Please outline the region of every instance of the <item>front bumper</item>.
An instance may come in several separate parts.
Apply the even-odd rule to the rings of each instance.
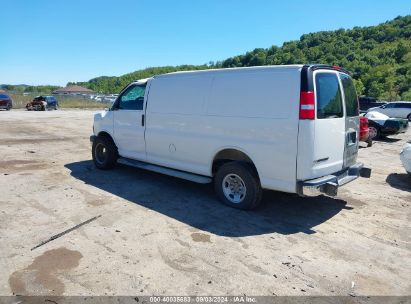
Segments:
[[[92,144],[95,140],[97,136],[93,135],[91,135],[90,138],[90,143]]]
[[[317,196],[323,194],[330,196],[337,196],[338,188],[360,177],[364,177],[369,178],[371,175],[371,169],[365,168],[362,163],[358,163],[334,174],[329,175],[314,179],[310,180],[301,181],[298,183],[297,194],[304,196]]]

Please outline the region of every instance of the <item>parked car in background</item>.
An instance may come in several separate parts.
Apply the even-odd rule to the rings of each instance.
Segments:
[[[393,135],[406,132],[408,128],[408,120],[400,118],[391,118],[386,115],[375,111],[371,111],[366,113],[364,117],[368,118],[369,132],[369,136],[371,140],[383,137],[389,135]]]
[[[411,178],[411,140],[404,145],[401,152],[400,153],[400,158],[403,165],[406,171],[409,175]]]
[[[363,97],[359,97],[359,103],[360,111],[362,112],[366,112],[368,109],[381,106],[387,104],[387,102],[379,101],[377,101],[377,99],[372,97],[368,97],[362,96]]]
[[[58,108],[58,102],[55,96],[38,96],[33,99],[33,101],[27,104],[26,107],[27,110],[42,111],[44,111],[52,109],[57,110]]]
[[[102,101],[105,102],[109,102],[113,103],[116,99],[117,98],[116,96],[112,96],[108,95],[108,96],[103,97]]]
[[[384,114],[390,117],[401,118],[405,118],[409,120],[407,121],[411,121],[411,102],[409,101],[400,101],[396,102],[391,102],[384,105],[372,108],[371,108],[367,111],[376,111]]]
[[[10,96],[4,92],[0,92],[0,109],[4,109],[8,111],[9,110],[12,108],[13,104],[12,100]]]
[[[363,142],[366,142],[368,147],[371,147],[373,142],[369,135],[369,125],[368,118],[364,117],[365,116],[360,116],[360,123],[359,136],[359,140]]]

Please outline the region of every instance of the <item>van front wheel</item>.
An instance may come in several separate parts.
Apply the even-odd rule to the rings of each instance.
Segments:
[[[262,190],[257,174],[253,168],[246,163],[238,162],[233,161],[222,165],[217,172],[214,179],[214,185],[218,198],[225,204],[231,207],[245,210],[249,210],[257,207],[261,200],[262,194]]]
[[[110,169],[114,167],[117,161],[118,155],[117,149],[112,139],[107,137],[98,136],[95,139],[92,146],[92,156],[94,163],[97,168],[105,170]]]

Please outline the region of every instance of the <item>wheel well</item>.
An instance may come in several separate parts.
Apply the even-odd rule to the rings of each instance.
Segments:
[[[212,166],[212,175],[214,176],[215,174],[222,165],[228,162],[235,161],[239,161],[244,162],[248,164],[254,169],[258,177],[258,172],[253,162],[250,157],[245,154],[245,153],[235,149],[225,149],[219,152],[218,152],[214,158]]]
[[[369,121],[369,127],[373,127],[379,129],[380,127],[378,124],[372,121]]]
[[[114,144],[114,141],[111,135],[108,133],[104,131],[102,131],[99,133],[98,134],[99,137],[103,137],[111,139],[113,142]]]

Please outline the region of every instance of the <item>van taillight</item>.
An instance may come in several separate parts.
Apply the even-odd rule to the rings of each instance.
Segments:
[[[300,93],[300,107],[299,118],[302,119],[306,119],[311,120],[315,119],[315,103],[314,92],[312,91],[308,91],[304,92],[304,91]]]

